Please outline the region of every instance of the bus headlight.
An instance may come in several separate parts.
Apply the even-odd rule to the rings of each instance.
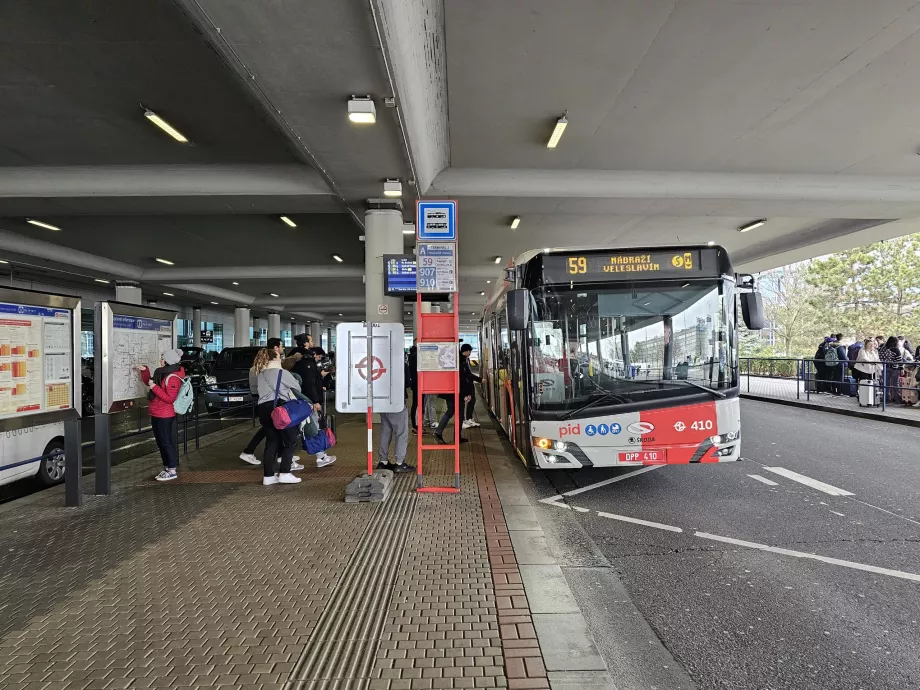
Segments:
[[[567,448],[567,443],[562,441],[546,438],[538,437],[534,439],[534,445],[541,450],[549,450],[554,449],[557,451],[564,452]]]
[[[713,436],[709,438],[710,442],[714,445],[719,445],[732,442],[739,438],[739,432],[732,431],[721,435]]]
[[[554,442],[553,446],[555,450],[560,451],[565,451],[567,448],[567,444],[564,442],[558,440]]]

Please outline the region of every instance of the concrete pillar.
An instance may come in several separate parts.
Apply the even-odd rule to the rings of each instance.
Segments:
[[[326,351],[334,349],[333,346],[333,336],[334,330],[332,327],[328,327],[326,331]]]
[[[197,347],[202,347],[202,339],[201,332],[202,328],[201,307],[194,307],[193,310],[192,326],[193,336],[193,344]]]
[[[142,304],[142,292],[140,287],[137,283],[128,281],[124,282],[116,282],[115,293],[115,297],[116,301],[126,303],[140,305]]]
[[[268,338],[281,338],[281,323],[280,314],[276,313],[269,313],[268,318]]]
[[[323,330],[322,323],[317,321],[311,323],[310,334],[313,338],[314,346],[322,346],[322,334]]]
[[[265,339],[260,335],[260,331],[267,328],[267,320],[260,318],[253,319],[254,327],[254,345],[259,345],[264,346],[266,343]]]
[[[251,342],[249,331],[251,323],[250,312],[250,308],[241,307],[237,307],[234,312],[235,322],[235,347],[242,347],[249,346]]]
[[[366,306],[365,320],[378,323],[403,323],[403,297],[388,297],[384,295],[384,275],[383,254],[402,254],[404,250],[402,211],[395,209],[372,209],[365,212],[365,284]],[[385,315],[380,313],[380,305],[385,305],[389,312]]]

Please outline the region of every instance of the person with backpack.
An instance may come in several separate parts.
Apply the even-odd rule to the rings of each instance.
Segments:
[[[296,399],[311,401],[300,392],[300,385],[291,372],[282,368],[282,355],[274,350],[268,350],[268,359],[264,368],[257,374],[257,384],[259,396],[258,405],[258,416],[265,434],[265,447],[263,455],[263,485],[300,483],[301,479],[292,474],[293,457],[299,436],[299,428],[295,425],[280,430],[275,427],[272,417],[272,413],[277,405]],[[276,465],[280,456],[280,466],[276,473]]]
[[[851,375],[858,379],[856,372],[855,364],[858,359],[859,352],[864,348],[864,340],[858,337],[857,337],[852,344],[848,347],[846,352],[847,358],[847,366],[851,373]]]
[[[826,337],[819,345],[816,350],[814,357],[815,377],[815,390],[819,393],[824,393],[828,392],[827,378],[825,360],[828,339]]]
[[[177,478],[178,455],[177,438],[177,413],[175,406],[185,383],[185,372],[180,363],[183,353],[181,349],[169,349],[162,354],[161,365],[152,374],[146,366],[137,368],[141,380],[149,389],[148,397],[149,403],[148,411],[155,440],[163,462],[163,470],[154,477],[158,481],[169,481]]]
[[[842,334],[832,335],[830,340],[825,347],[825,373],[829,382],[830,392],[835,395],[842,395],[844,389],[843,382],[845,370],[846,349],[840,342]]]

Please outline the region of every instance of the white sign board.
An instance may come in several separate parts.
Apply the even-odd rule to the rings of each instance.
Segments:
[[[457,293],[456,250],[457,245],[452,243],[420,243],[417,247],[417,280],[419,293]]]
[[[457,240],[457,202],[452,200],[443,201],[418,201],[417,206],[417,240],[422,241],[430,240],[439,241],[449,241],[453,242]]]
[[[336,328],[336,360],[337,370],[335,396],[336,410],[342,413],[363,413],[367,412],[368,376],[373,379],[373,412],[398,412],[405,409],[404,325],[391,323],[373,324],[372,358],[368,359],[367,324],[363,322],[353,323],[340,323]]]
[[[439,342],[417,343],[417,359],[419,371],[452,371],[458,369],[458,343],[451,341],[446,342]]]

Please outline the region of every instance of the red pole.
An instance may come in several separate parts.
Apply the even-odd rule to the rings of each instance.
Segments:
[[[419,395],[419,400],[415,402],[417,409],[417,488],[421,488],[423,484],[423,450],[422,450],[424,430],[423,422],[424,416],[423,374],[416,365],[417,385],[414,395]],[[416,303],[417,315],[416,321],[418,332],[414,333],[416,348],[421,341],[422,323],[424,316],[421,309],[421,293],[417,291],[417,298]],[[415,356],[418,357],[418,349]]]
[[[454,441],[455,465],[455,489],[460,490],[460,433],[462,429],[462,419],[464,414],[460,408],[459,374],[460,362],[458,360],[455,375],[455,437]],[[459,302],[459,291],[454,296],[454,339],[458,346],[457,356],[462,357],[459,351],[459,315],[460,311]]]

